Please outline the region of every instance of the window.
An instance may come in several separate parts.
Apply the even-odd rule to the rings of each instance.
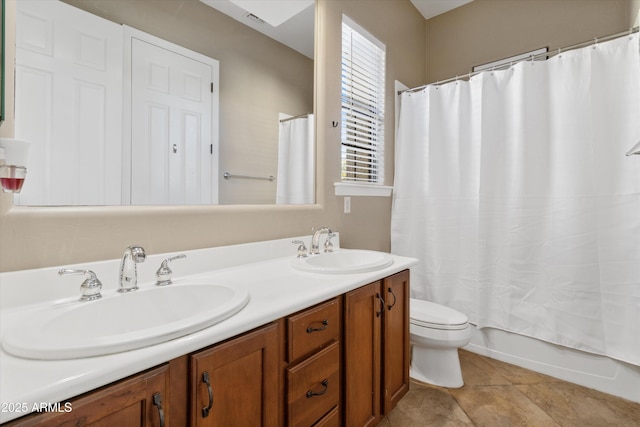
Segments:
[[[385,46],[347,17],[343,15],[342,32],[342,83],[341,144],[342,182],[349,182],[383,184],[384,176],[384,136]]]

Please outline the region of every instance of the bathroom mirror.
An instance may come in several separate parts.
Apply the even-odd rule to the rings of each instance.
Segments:
[[[0,40],[2,44],[0,51],[0,125],[4,120],[4,113],[5,103],[4,99],[5,91],[5,51],[4,47],[5,35],[5,0],[0,0]]]
[[[278,175],[278,141],[281,118],[313,113],[314,70],[313,49],[304,53],[286,46],[240,22],[243,18],[248,24],[275,27],[249,11],[234,19],[213,6],[219,5],[233,11],[235,0],[62,0],[67,4],[115,23],[131,27],[213,59],[219,62],[219,98],[218,127],[217,168],[213,182],[217,190],[217,204],[243,204],[262,205],[276,203],[277,179],[267,179]],[[22,192],[27,193],[29,182],[39,181],[56,189],[64,186],[53,184],[52,179],[42,175],[56,165],[55,159],[65,159],[83,148],[76,145],[75,150],[68,153],[53,149],[40,164],[29,161],[29,174]],[[30,206],[81,205],[115,205],[119,203],[77,202],[72,195],[60,202],[28,201],[26,195],[14,198],[14,204]],[[302,26],[307,33],[312,47],[315,20],[313,0],[292,0],[292,3],[305,2],[307,6],[296,13],[296,18],[305,16]],[[16,138],[20,128],[18,89],[16,89]],[[132,203],[123,196],[121,205],[164,204],[166,203]],[[70,180],[89,186],[81,173]],[[20,84],[20,64],[16,64],[16,85]],[[63,126],[65,119],[52,120],[54,125]],[[20,43],[20,28],[16,28],[16,45]],[[128,173],[125,159],[122,167],[124,176]],[[193,203],[168,202],[167,204],[199,204]],[[123,134],[129,131],[124,120]],[[84,161],[83,168],[100,167],[88,165]],[[73,175],[74,168],[70,167],[67,175]],[[32,144],[32,150],[38,150],[38,144]],[[315,173],[314,163],[311,163],[311,173]],[[183,171],[188,174],[190,169],[183,166]],[[316,202],[312,193],[310,203]],[[23,22],[18,16],[17,26]],[[19,135],[25,140],[29,135]],[[125,180],[121,187],[128,186]]]

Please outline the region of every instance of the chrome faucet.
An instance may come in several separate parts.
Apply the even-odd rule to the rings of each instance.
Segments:
[[[157,277],[156,285],[160,286],[164,286],[168,285],[172,283],[172,279],[171,279],[173,272],[168,266],[169,262],[179,259],[187,258],[185,254],[181,254],[176,256],[165,259],[161,262],[161,266],[156,272],[156,279]]]
[[[137,268],[136,264],[142,262],[146,259],[146,255],[144,249],[138,246],[131,246],[126,248],[123,257],[121,261],[119,279],[119,285],[118,292],[130,292],[138,289],[137,282]]]
[[[329,234],[333,234],[332,230],[330,228],[326,227],[322,227],[312,232],[314,233],[312,234],[310,253],[312,255],[319,254],[319,241],[320,235],[324,233]]]
[[[333,244],[331,241],[332,238],[336,236],[336,234],[332,232],[330,232],[331,233],[328,233],[326,241],[325,239],[324,248],[324,253],[333,252]]]
[[[304,258],[308,256],[308,252],[306,247],[303,241],[299,240],[295,240],[291,243],[298,245],[297,254],[297,258]]]
[[[81,285],[81,294],[80,301],[91,301],[99,299],[102,297],[101,292],[102,284],[94,272],[90,270],[68,269],[62,269],[57,273],[61,276],[66,275],[75,275],[82,274],[87,276],[86,280]]]

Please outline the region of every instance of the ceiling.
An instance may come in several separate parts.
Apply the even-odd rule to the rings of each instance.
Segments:
[[[315,15],[314,0],[199,0],[204,3],[256,30],[286,45],[310,58],[314,57],[314,33]],[[468,3],[474,0],[410,0],[423,16],[428,19]]]
[[[204,3],[248,26],[284,44],[310,58],[314,57],[314,39],[315,13],[314,0],[199,0]]]
[[[469,3],[474,0],[410,0],[412,4],[416,7],[425,18],[428,19]]]

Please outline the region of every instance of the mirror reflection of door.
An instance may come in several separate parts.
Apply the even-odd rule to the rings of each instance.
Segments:
[[[60,2],[29,0],[17,1],[15,109],[15,138],[31,142],[28,164],[28,177],[20,194],[15,196],[14,203],[21,205],[86,205],[121,204],[122,110],[122,28],[118,25]]]
[[[131,205],[180,204],[214,204],[218,203],[217,190],[217,142],[214,136],[215,129],[212,118],[217,115],[216,95],[217,85],[218,62],[211,59],[126,27],[126,33],[133,33],[129,39],[131,44]]]
[[[218,203],[218,94],[211,91],[212,84],[217,93],[219,65],[217,61],[133,29],[111,22],[58,1],[22,0],[17,3],[15,121],[15,137],[31,142],[28,166],[29,176],[21,193],[14,198],[15,205],[213,204]]]

